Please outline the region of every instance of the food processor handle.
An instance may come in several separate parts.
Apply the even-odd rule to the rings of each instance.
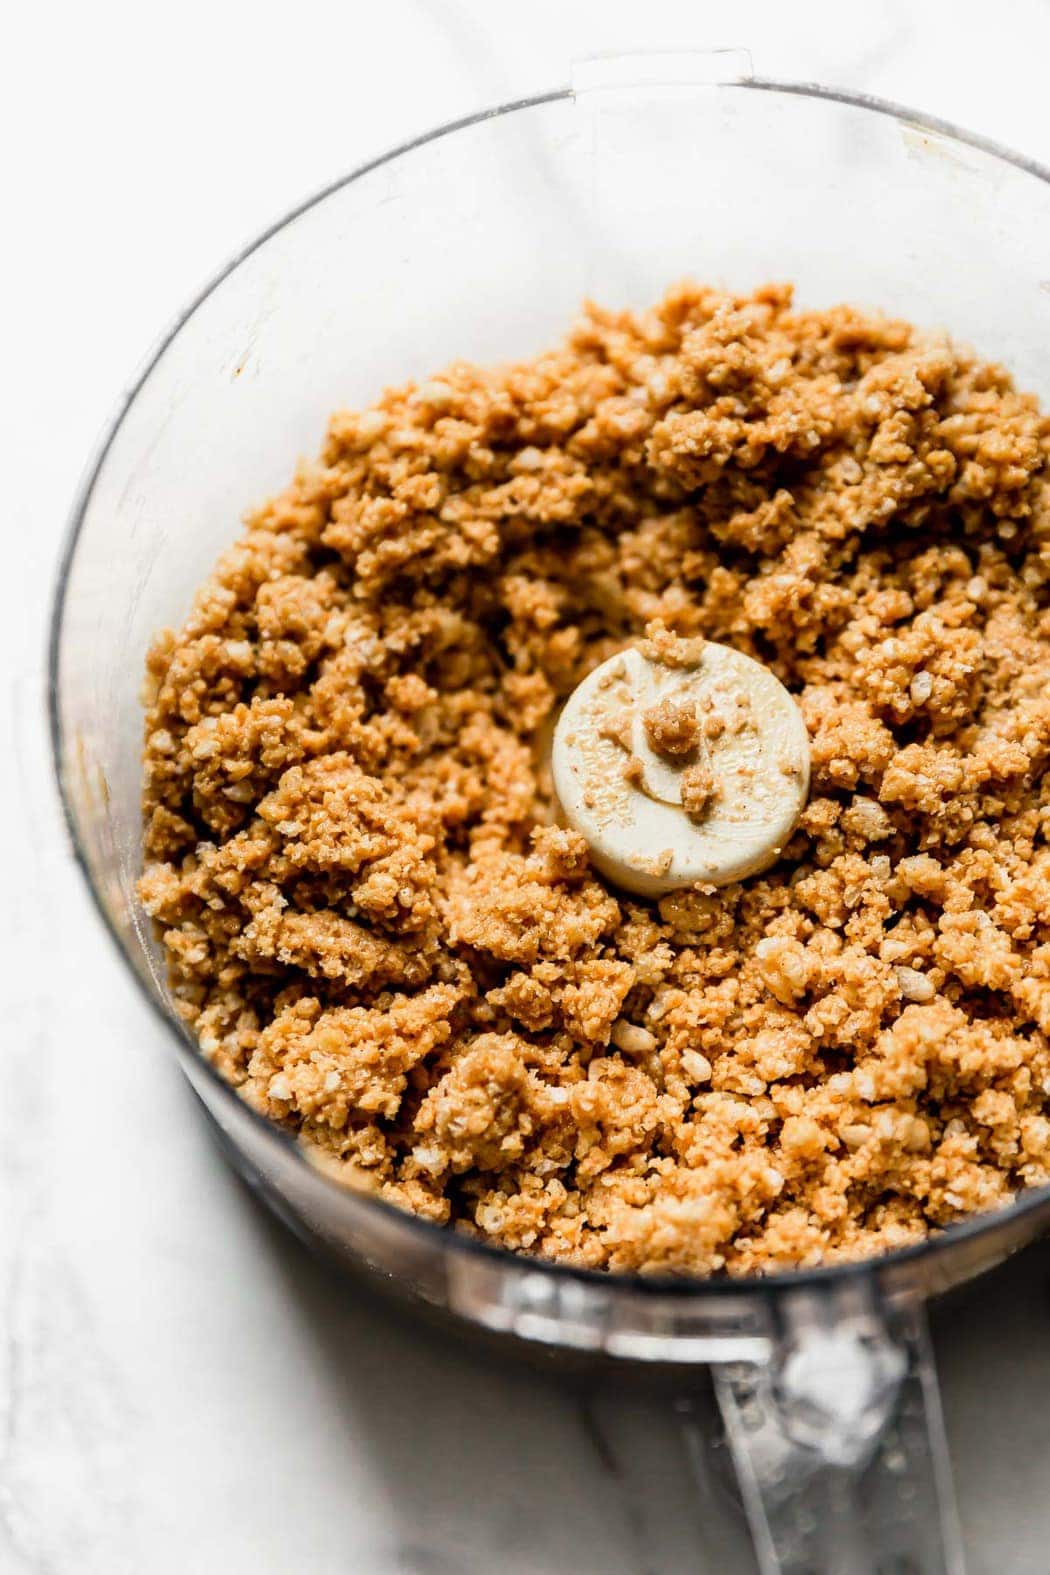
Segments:
[[[922,1304],[917,1298],[895,1307],[880,1304],[871,1276],[788,1293],[778,1299],[769,1358],[715,1367],[715,1384],[762,1575],[965,1575],[936,1374]]]

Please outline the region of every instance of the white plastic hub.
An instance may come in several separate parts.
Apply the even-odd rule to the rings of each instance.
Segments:
[[[553,784],[567,822],[586,838],[595,867],[619,888],[652,897],[687,887],[718,887],[760,872],[779,857],[798,820],[808,795],[810,767],[808,735],[796,703],[768,667],[720,643],[651,639],[608,660],[584,679],[569,698],[555,729],[552,753]],[[659,712],[684,724],[668,738],[658,726]]]

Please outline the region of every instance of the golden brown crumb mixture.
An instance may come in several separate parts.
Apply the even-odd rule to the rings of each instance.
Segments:
[[[690,818],[699,821],[704,818],[717,796],[717,784],[711,767],[704,762],[698,761],[687,768],[682,774],[680,781],[681,804],[683,809]]]
[[[328,1172],[418,1213],[513,1249],[609,1270],[754,1273],[891,1249],[1050,1178],[1050,492],[1050,423],[1003,371],[939,336],[849,307],[796,313],[779,285],[743,298],[685,285],[639,316],[590,308],[560,349],[494,371],[463,363],[332,420],[321,457],[256,513],[200,591],[186,627],[158,638],[149,657],[143,900],[163,936],[179,1008],[207,1056],[257,1110],[295,1132]],[[595,876],[581,838],[555,824],[546,754],[553,717],[577,681],[649,630],[728,643],[768,664],[798,698],[812,739],[812,797],[785,855],[766,875],[720,890],[632,900]],[[696,813],[712,785],[696,782]]]
[[[686,758],[695,753],[700,740],[700,724],[695,705],[666,698],[647,709],[643,714],[642,721],[648,743],[655,752],[673,758]]]

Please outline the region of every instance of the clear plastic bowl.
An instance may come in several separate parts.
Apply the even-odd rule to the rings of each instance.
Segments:
[[[195,587],[237,531],[243,509],[283,485],[298,455],[316,452],[331,408],[370,401],[385,385],[429,373],[458,356],[488,361],[527,355],[557,339],[586,295],[608,304],[647,305],[679,276],[745,288],[772,278],[795,280],[801,304],[858,301],[952,333],[1009,365],[1021,385],[1050,396],[1050,187],[1046,171],[980,140],[888,105],[811,86],[754,80],[746,55],[701,53],[582,62],[568,87],[442,128],[362,168],[289,215],[226,267],[164,337],[115,413],[77,502],[58,579],[49,690],[56,762],[72,836],[100,913],[151,1004],[170,1029],[173,1048],[238,1165],[294,1229],[431,1306],[520,1339],[640,1361],[712,1363],[762,1569],[862,1571],[894,1556],[926,1571],[962,1568],[921,1307],[923,1297],[986,1268],[1050,1221],[1046,1191],[875,1263],[740,1284],[609,1277],[527,1260],[467,1240],[338,1187],[309,1166],[291,1141],[249,1110],[201,1058],[170,1013],[163,960],[134,895],[140,860],[140,672],[152,632],[182,619]]]

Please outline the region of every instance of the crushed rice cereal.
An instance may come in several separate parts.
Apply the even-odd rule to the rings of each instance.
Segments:
[[[464,363],[332,420],[322,455],[258,511],[199,592],[187,624],[156,639],[148,661],[143,901],[165,944],[175,1001],[208,1058],[253,1107],[295,1134],[326,1172],[412,1211],[514,1250],[612,1271],[748,1274],[877,1254],[1050,1179],[1050,492],[1050,422],[1001,370],[939,336],[848,307],[797,313],[780,285],[741,298],[685,285],[640,315],[589,308],[561,348],[495,371]],[[556,709],[586,672],[646,632],[726,642],[768,664],[799,701],[812,739],[812,794],[794,839],[771,871],[736,886],[637,901],[602,884],[579,837],[556,824],[546,754]]]

